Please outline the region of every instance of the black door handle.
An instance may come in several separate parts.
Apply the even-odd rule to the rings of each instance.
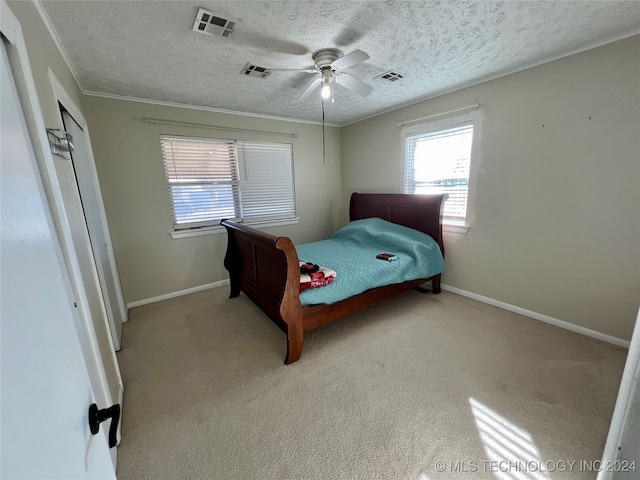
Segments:
[[[89,415],[88,415],[90,430],[93,435],[98,434],[100,423],[110,418],[111,418],[111,423],[109,431],[109,447],[112,448],[116,446],[117,442],[117,428],[120,417],[121,409],[120,404],[115,404],[108,408],[104,409],[99,409],[95,403],[89,407]]]

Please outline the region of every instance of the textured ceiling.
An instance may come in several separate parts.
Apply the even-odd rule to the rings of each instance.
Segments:
[[[208,107],[310,121],[320,121],[322,115],[319,91],[300,101],[295,100],[315,76],[297,72],[275,72],[265,79],[243,76],[240,72],[247,62],[274,68],[312,68],[311,53],[320,48],[335,47],[346,54],[358,48],[370,54],[370,59],[345,71],[375,88],[366,99],[342,88],[336,88],[335,102],[324,107],[328,123],[342,125],[460,86],[532,65],[636,31],[640,26],[640,1],[392,1],[197,1],[45,1],[41,2],[64,47],[84,91]],[[202,35],[191,30],[198,7],[206,8],[223,17],[237,19],[237,39]],[[391,84],[373,78],[392,69],[405,77]]]

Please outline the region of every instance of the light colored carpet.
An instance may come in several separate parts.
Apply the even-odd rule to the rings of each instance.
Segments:
[[[228,300],[228,288],[219,288],[133,309],[123,335],[123,349],[118,355],[125,387],[123,439],[119,448],[118,477],[122,479],[406,479],[415,480],[497,478],[596,478],[588,463],[601,457],[627,351],[450,293],[435,295],[410,291],[387,302],[306,334],[302,358],[292,365],[284,366],[285,335],[244,296]]]

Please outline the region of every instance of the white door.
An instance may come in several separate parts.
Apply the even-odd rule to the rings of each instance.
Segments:
[[[105,434],[91,435],[88,424],[88,409],[95,399],[78,335],[81,322],[75,307],[70,283],[36,163],[3,40],[2,39],[0,163],[0,268],[1,388],[0,477],[5,478],[115,478],[115,472]],[[109,427],[109,420],[102,424],[101,430]]]
[[[115,329],[111,327],[106,300],[105,290],[101,281],[95,254],[89,232],[87,222],[97,216],[104,217],[105,238],[109,238],[95,171],[91,170],[95,177],[95,191],[98,195],[95,201],[101,208],[97,214],[92,210],[85,209],[80,197],[79,189],[73,164],[69,157],[64,158],[57,155],[50,156],[48,150],[36,156],[42,173],[44,184],[61,245],[66,267],[69,273],[73,292],[84,327],[84,335],[81,341],[95,392],[104,405],[123,402],[123,386],[115,351]],[[56,100],[86,125],[86,121],[50,68],[49,70],[51,84]],[[92,155],[86,165],[94,168]],[[52,127],[63,127],[61,116],[60,123],[53,123]],[[116,457],[115,448],[112,452],[115,465]],[[122,298],[122,311],[127,315]],[[88,136],[85,135],[86,145],[89,145]],[[45,130],[33,126],[36,131]],[[43,147],[40,141],[36,146]],[[115,255],[112,264],[115,266]]]
[[[71,160],[54,155],[52,163],[55,171],[55,178],[61,201],[61,212],[69,229],[70,236],[61,243],[74,294],[80,299],[78,303],[80,315],[83,320],[85,337],[82,344],[89,363],[89,369],[96,394],[106,404],[117,403],[122,395],[122,384],[109,324],[106,308],[83,209]],[[72,270],[75,263],[76,270]]]
[[[75,175],[76,185],[81,202],[92,249],[97,272],[115,349],[120,350],[123,323],[126,319],[126,313],[115,258],[111,253],[111,239],[106,224],[106,219],[100,199],[101,195],[98,184],[97,175],[90,160],[90,150],[87,144],[85,132],[68,111],[62,110],[62,117],[65,129],[72,135],[75,149],[71,154],[72,168]]]
[[[616,403],[611,422],[602,460],[602,468],[597,476],[598,480],[635,480],[640,478],[640,310],[639,310],[629,349]]]

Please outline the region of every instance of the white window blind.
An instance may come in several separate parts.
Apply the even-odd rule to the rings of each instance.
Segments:
[[[437,194],[445,193],[450,196],[445,203],[443,213],[445,223],[461,225],[465,223],[467,208],[469,180],[473,134],[473,123],[452,128],[435,131],[407,135],[405,143],[405,193],[424,194]]]
[[[161,146],[171,199],[174,229],[181,230],[217,225],[222,218],[231,218],[243,222],[295,218],[294,183],[292,157],[292,144],[246,142],[161,135]]]
[[[241,168],[240,174],[242,219],[246,221],[278,219],[295,217],[296,212],[293,191],[294,182],[292,168],[291,144],[271,144],[242,142],[237,145]]]

